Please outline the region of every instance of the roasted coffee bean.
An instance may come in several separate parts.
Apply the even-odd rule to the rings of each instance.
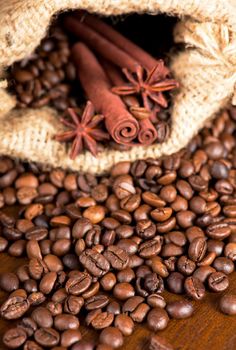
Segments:
[[[113,348],[118,348],[122,346],[123,344],[123,337],[121,332],[118,328],[112,327],[108,327],[104,329],[103,329],[101,333],[100,332],[99,341],[103,344],[110,345],[111,343]]]
[[[192,274],[196,268],[196,266],[195,262],[189,259],[185,256],[183,254],[177,261],[177,267],[180,273],[184,274],[184,275],[188,276]]]
[[[49,302],[48,302],[46,306],[47,308],[50,312],[53,317],[62,313],[63,309],[62,308],[62,304],[51,301]]]
[[[132,334],[134,330],[134,323],[132,319],[127,315],[123,314],[122,314],[115,316],[115,320],[114,324],[116,328],[117,327],[121,332],[124,336],[128,336]]]
[[[144,239],[149,239],[154,237],[156,232],[156,227],[152,221],[147,219],[142,219],[144,220],[139,220],[136,226],[136,232],[138,236]]]
[[[102,295],[97,295],[87,299],[85,302],[85,306],[86,310],[92,310],[102,308],[106,306],[109,302],[109,298],[105,295],[100,294]]]
[[[44,294],[48,294],[53,290],[55,283],[57,279],[57,273],[55,272],[49,272],[45,274],[41,280],[39,286],[39,290]]]
[[[91,325],[96,329],[101,329],[109,327],[113,322],[114,318],[114,314],[106,312],[101,312],[96,315],[91,322]]]
[[[135,310],[130,313],[130,316],[134,322],[140,323],[144,322],[145,319],[149,310],[150,310],[150,306],[145,303],[140,303]]]
[[[166,339],[155,334],[152,334],[150,338],[149,350],[173,350],[173,348],[171,344],[169,344],[169,343]]]
[[[0,289],[1,289],[7,292],[11,292],[19,288],[19,280],[16,274],[8,272],[4,273],[3,272],[0,276]]]
[[[221,312],[228,315],[235,315],[236,313],[236,296],[228,294],[230,295],[225,294],[227,295],[222,296],[220,300],[219,305]]]
[[[76,316],[67,314],[61,314],[54,317],[54,326],[57,330],[62,331],[69,329],[78,329],[80,324],[78,319]]]
[[[94,350],[95,346],[94,342],[92,341],[88,341],[81,339],[83,340],[81,340],[77,342],[72,346],[71,350]]]
[[[8,347],[6,348],[16,349],[22,346],[26,340],[27,339],[27,335],[25,331],[23,329],[19,328],[12,328],[8,330],[7,330],[3,337],[3,343]]]
[[[115,315],[117,315],[121,313],[121,308],[120,304],[116,301],[112,301],[107,305],[106,310],[110,313],[111,313]]]
[[[80,314],[79,313],[81,309],[84,304],[84,299],[81,297],[79,297],[71,295],[66,298],[64,302],[64,311],[74,315]]]
[[[235,268],[234,267],[234,263],[228,258],[222,257],[218,257],[214,260],[213,265],[213,266],[218,272],[222,272],[227,275],[233,272]]]
[[[167,313],[164,309],[159,307],[156,307],[149,311],[149,312],[147,316],[147,320],[148,328],[152,331],[156,332],[164,329],[167,327],[169,320],[168,314]]]
[[[195,262],[198,262],[202,260],[206,252],[207,248],[207,244],[205,238],[202,238],[198,237],[200,238],[195,238],[190,244],[188,251],[189,258]]]
[[[145,258],[149,258],[158,254],[161,250],[163,239],[161,236],[156,236],[154,239],[150,240],[148,240],[140,245],[139,248],[139,253],[140,257]]]
[[[35,321],[30,317],[24,317],[17,325],[17,327],[21,328],[26,332],[28,337],[31,337],[37,329],[37,325]]]
[[[78,295],[79,295],[86,291],[90,286],[92,282],[92,278],[91,277],[88,273],[84,272],[79,272],[74,276],[68,279],[65,286],[66,290],[69,294]]]
[[[182,294],[184,289],[184,277],[181,273],[177,272],[172,272],[167,278],[166,282],[167,282],[168,289],[173,293],[178,294]]]
[[[226,245],[224,249],[224,255],[231,260],[234,261],[236,260],[236,243],[230,243],[226,244]]]
[[[31,315],[32,319],[36,322],[37,326],[40,327],[47,328],[52,327],[53,323],[53,319],[51,314],[49,310],[47,308],[43,307],[36,307],[38,308],[34,309]]]
[[[1,316],[6,319],[10,320],[13,319],[17,319],[27,312],[30,306],[30,302],[29,301],[25,296],[19,296],[9,296],[7,300],[3,303],[0,309]]]
[[[206,230],[206,233],[210,238],[218,240],[222,240],[226,238],[231,234],[231,230],[228,224],[223,222],[221,223],[217,223],[209,225]]]
[[[114,288],[113,291],[114,296],[118,299],[121,300],[125,300],[135,295],[135,291],[132,285],[128,283],[124,282],[122,283],[117,283]]]
[[[192,313],[193,315],[194,309],[192,303],[186,300],[179,300],[181,301],[176,301],[168,303],[166,307],[166,309],[171,318],[180,319],[191,317]]]
[[[214,252],[216,256],[220,256],[222,254],[224,246],[224,243],[221,241],[209,239],[207,242],[207,250],[210,252]]]
[[[202,300],[205,295],[205,288],[203,284],[198,278],[192,276],[186,278],[184,284],[184,288],[187,294],[188,295],[194,299],[197,300]]]
[[[27,350],[42,350],[44,349],[35,342],[30,340],[27,340],[24,345],[24,348],[22,349]]]
[[[60,339],[60,336],[58,332],[52,328],[39,328],[34,334],[34,338],[36,342],[42,346],[47,347],[51,347],[55,346],[59,343]]]
[[[108,272],[110,265],[108,261],[102,254],[98,253],[94,250],[90,249],[86,249],[80,256],[79,259],[82,265],[93,275],[98,277],[103,275],[107,272]]]
[[[211,290],[215,292],[221,292],[227,289],[229,285],[229,281],[227,275],[221,272],[213,272],[208,278],[208,285]]]
[[[32,306],[34,306],[42,304],[46,299],[45,295],[41,292],[35,292],[31,293],[28,297],[29,304]]]
[[[82,336],[79,330],[67,329],[69,330],[65,330],[61,335],[61,346],[67,348],[72,346],[72,345],[80,340],[81,340]]]
[[[112,245],[107,248],[107,249],[104,253],[104,257],[108,260],[111,266],[116,270],[122,270],[126,268],[129,262],[129,258],[127,253],[122,249],[116,246]]]
[[[122,307],[122,312],[125,313],[133,312],[142,302],[143,304],[144,298],[140,296],[134,296],[125,301]]]
[[[110,272],[109,272],[103,276],[100,280],[101,285],[105,291],[109,291],[112,290],[116,283],[116,277],[114,273]],[[125,269],[122,271],[126,271]],[[131,281],[127,281],[128,283],[129,282]],[[121,283],[122,281],[119,281]],[[124,283],[126,281],[123,281]]]
[[[147,297],[147,301],[148,305],[149,305],[153,308],[158,307],[165,308],[166,304],[165,298],[158,294],[152,294]]]

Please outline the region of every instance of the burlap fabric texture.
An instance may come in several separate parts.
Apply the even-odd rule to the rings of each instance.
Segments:
[[[236,79],[236,31],[235,0],[223,0],[98,0],[0,0],[0,154],[43,163],[55,167],[69,168],[73,170],[100,174],[108,170],[114,164],[123,160],[133,160],[151,157],[157,157],[175,152],[185,146],[191,138],[195,135],[208,119],[214,116],[233,97]],[[135,147],[126,153],[112,150],[103,151],[96,159],[88,151],[79,156],[73,161],[68,157],[68,145],[57,143],[52,137],[62,129],[54,110],[50,108],[18,110],[14,109],[15,99],[6,92],[7,85],[4,75],[5,68],[14,62],[30,55],[46,34],[52,16],[66,10],[76,8],[85,9],[90,12],[106,15],[114,15],[133,12],[154,14],[159,12],[180,17],[181,21],[175,29],[175,41],[185,43],[186,50],[172,59],[172,72],[181,85],[180,91],[175,97],[172,118],[172,130],[169,139],[163,145],[154,145],[147,147]],[[159,33],[155,33],[157,40]]]

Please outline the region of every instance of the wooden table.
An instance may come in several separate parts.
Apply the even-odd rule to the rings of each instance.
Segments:
[[[167,338],[173,345],[176,350],[236,350],[236,317],[226,316],[220,313],[218,309],[218,302],[220,295],[212,293],[208,293],[206,298],[201,302],[194,302],[196,310],[194,316],[189,319],[183,320],[171,320],[167,329],[159,333],[161,335]],[[132,336],[125,338],[125,345],[121,348],[124,350],[143,350],[148,349],[148,338],[150,333],[145,325],[137,325]],[[0,273],[7,271],[14,271],[25,259],[14,258],[10,257],[5,254],[0,254]],[[13,324],[2,320],[0,322],[0,336],[1,334],[0,350],[5,350],[2,340],[3,332]],[[86,329],[82,327],[82,333],[86,339],[97,339],[97,335],[95,331]],[[230,276],[230,286],[227,292],[233,294],[236,290],[236,272]],[[171,300],[180,299],[181,297],[173,295],[169,293],[165,293],[167,300]],[[6,298],[2,291],[0,294],[1,302]]]

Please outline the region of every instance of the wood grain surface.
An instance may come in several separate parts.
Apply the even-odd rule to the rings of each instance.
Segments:
[[[195,315],[188,319],[182,320],[171,320],[167,329],[158,333],[162,336],[166,337],[173,345],[175,350],[236,350],[236,317],[223,315],[219,312],[218,305],[220,294],[208,293],[205,299],[201,302],[194,302],[195,308]],[[136,325],[133,335],[125,338],[125,343],[122,350],[148,350],[148,340],[150,333],[145,324],[141,325]],[[10,257],[6,254],[0,254],[0,273],[6,271],[10,271],[14,272],[18,266],[26,261],[26,259],[14,258]],[[4,331],[14,324],[13,323],[0,320],[0,350],[6,349],[2,343],[2,338]],[[86,339],[98,340],[98,335],[95,331],[81,327],[82,333]],[[230,286],[226,293],[234,293],[236,290],[236,272],[230,276]],[[178,296],[165,292],[166,299],[170,301],[182,298]],[[0,303],[5,299],[5,293],[0,292]]]

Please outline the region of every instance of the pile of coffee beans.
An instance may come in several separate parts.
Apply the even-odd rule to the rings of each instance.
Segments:
[[[225,292],[229,285],[228,275],[234,271],[236,256],[236,110],[225,111],[210,125],[194,138],[187,148],[176,154],[162,159],[151,159],[119,163],[111,169],[110,175],[99,177],[87,174],[70,173],[60,169],[49,171],[43,170],[36,164],[25,164],[6,158],[0,159],[0,223],[1,227],[0,252],[7,252],[13,257],[28,256],[28,263],[18,267],[16,273],[6,273],[0,276],[0,287],[9,294],[0,309],[1,317],[7,320],[17,320],[16,325],[5,333],[3,341],[7,348],[21,348],[27,350],[40,350],[46,348],[80,350],[109,350],[122,347],[126,336],[133,334],[135,323],[146,323],[149,329],[156,334],[150,337],[150,350],[174,348],[156,333],[166,328],[171,319],[189,318],[195,310],[191,300],[203,300],[207,290],[214,292]],[[224,314],[236,315],[236,295],[225,295],[218,300],[220,309]],[[81,338],[80,323],[100,332],[98,345]],[[167,302],[162,295],[164,289],[176,294],[183,294],[182,300]],[[19,205],[17,217],[10,215],[8,206]]]
[[[70,57],[70,42],[68,37],[59,26],[53,26],[50,31],[48,38],[43,39],[38,47],[30,57],[21,61],[14,63],[10,70],[8,79],[10,87],[10,91],[17,95],[17,108],[39,108],[48,105],[52,106],[60,112],[64,112],[69,107],[77,107],[81,93],[78,87],[78,83],[76,80],[76,72],[75,67]]]

